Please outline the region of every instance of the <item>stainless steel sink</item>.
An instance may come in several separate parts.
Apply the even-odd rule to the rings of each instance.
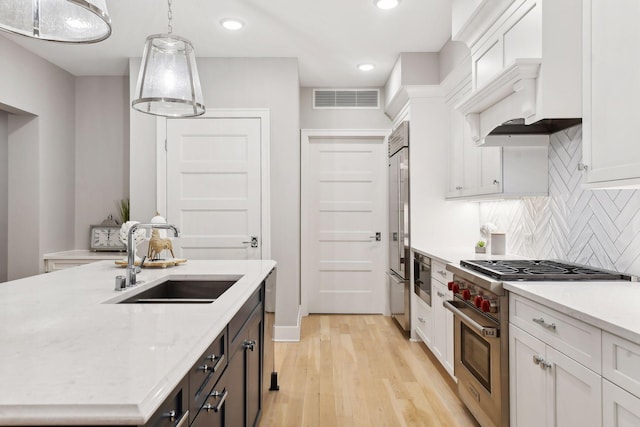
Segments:
[[[136,294],[125,300],[118,303],[123,304],[175,304],[196,303],[203,304],[212,303],[234,284],[238,280],[168,280],[151,288]]]

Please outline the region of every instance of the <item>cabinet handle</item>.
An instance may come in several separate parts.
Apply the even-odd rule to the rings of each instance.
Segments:
[[[455,189],[457,190],[461,190],[464,188],[461,186],[456,186]]]
[[[495,180],[494,178],[493,183],[493,185],[499,185],[500,181],[499,183],[499,180]]]
[[[189,412],[187,409],[178,420],[176,424],[176,427],[180,427],[184,425],[185,421],[188,420],[188,416]],[[174,423],[176,420],[177,411],[173,410],[168,411],[170,412],[164,414],[164,417],[168,418],[171,423]]]
[[[243,343],[243,347],[252,351],[254,351],[254,348],[256,344],[256,341],[254,340],[245,340]]]
[[[224,404],[228,394],[228,392],[226,389],[221,393],[215,390],[208,396],[218,399],[218,403],[214,406],[209,403],[203,405],[202,409],[208,412],[212,410],[215,412],[219,412]]]
[[[442,298],[446,297],[445,296],[445,294],[439,291],[437,291],[437,295]]]
[[[536,355],[535,355],[533,355],[533,363],[537,365],[538,365],[545,360],[540,356]]]
[[[541,369],[545,369],[553,367],[551,366],[553,365],[549,362],[545,360],[542,360],[540,363],[540,365]]]
[[[440,270],[436,271],[444,277],[446,277],[446,272],[442,270]]]
[[[426,323],[425,319],[422,317],[418,317],[418,320],[422,323]]]
[[[552,364],[544,359],[544,358],[538,355],[533,355],[533,363],[540,366],[541,370],[542,369],[552,368]]]
[[[555,323],[551,323],[551,324],[545,322],[544,318],[533,318],[532,321],[548,329],[556,331],[556,325]]]

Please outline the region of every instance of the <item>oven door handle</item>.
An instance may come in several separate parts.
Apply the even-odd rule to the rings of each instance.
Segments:
[[[489,338],[498,338],[500,334],[499,333],[499,328],[491,327],[487,327],[483,326],[474,320],[453,304],[452,305],[452,301],[447,301],[443,301],[443,306],[457,316],[478,333],[483,336]]]

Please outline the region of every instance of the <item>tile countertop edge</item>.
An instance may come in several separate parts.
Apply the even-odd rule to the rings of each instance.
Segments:
[[[216,324],[224,327],[207,327],[190,338],[193,344],[184,349],[183,357],[158,376],[154,385],[149,387],[140,399],[106,403],[91,403],[88,397],[86,401],[48,402],[33,404],[33,400],[0,402],[0,425],[93,425],[117,424],[122,425],[141,425],[147,421],[186,375],[198,358],[229,322],[273,268],[277,265],[274,261],[247,261],[247,267],[239,268],[239,261],[227,262],[194,262],[188,268],[166,269],[149,271],[147,275],[148,283],[114,296],[113,289],[101,290],[98,304],[112,305],[117,301],[165,279],[196,278],[206,278],[218,275],[242,275],[241,280],[222,295],[216,302],[217,306],[213,312],[197,313],[196,317],[214,315]],[[26,284],[33,286],[41,286],[53,279],[81,277],[89,272],[99,274],[106,269],[110,280],[117,270],[107,261],[100,262],[44,275],[39,275],[13,282],[6,282],[5,286],[22,287]],[[89,289],[87,300],[97,302]]]
[[[599,282],[538,282],[534,284],[530,282],[521,283],[517,282],[503,282],[504,289],[512,293],[526,298],[593,326],[636,343],[640,343],[640,316],[637,308],[640,303],[640,282]],[[636,305],[631,304],[623,308],[619,302],[624,300],[626,294],[628,300],[638,301]],[[576,292],[575,286],[580,286],[580,292]],[[604,294],[608,298],[601,298]]]

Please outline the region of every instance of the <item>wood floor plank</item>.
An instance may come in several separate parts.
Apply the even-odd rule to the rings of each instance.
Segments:
[[[280,391],[270,392],[264,406],[260,427],[378,426],[477,427],[477,423],[457,397],[452,380],[422,343],[409,342],[389,317],[378,315],[313,315],[303,318],[300,343],[275,343],[276,368],[279,374]]]

